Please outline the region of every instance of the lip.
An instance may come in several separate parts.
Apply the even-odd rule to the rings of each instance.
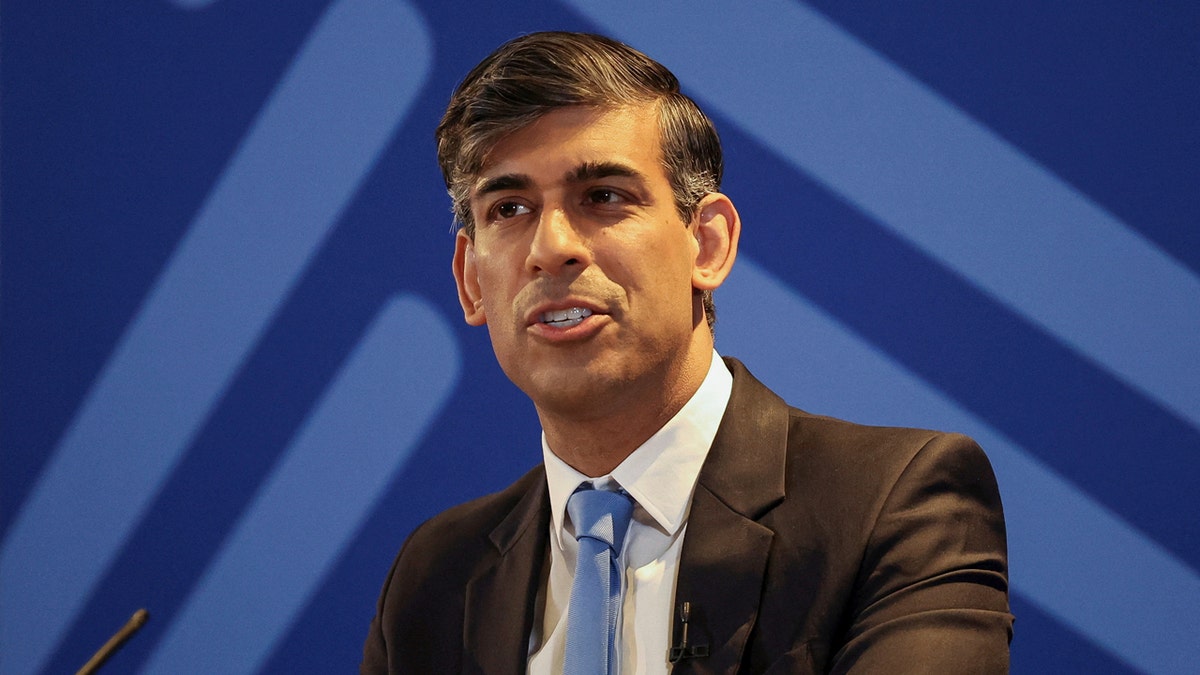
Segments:
[[[600,329],[608,314],[595,303],[582,299],[568,298],[536,305],[525,317],[528,330],[538,337],[552,341],[576,340],[588,337]],[[543,315],[549,312],[569,310],[573,308],[586,309],[592,313],[583,319],[579,324],[568,327],[557,327],[544,323],[540,320]]]
[[[543,325],[540,318],[548,312],[563,311],[578,308],[590,311],[592,316],[603,315],[607,313],[596,304],[582,299],[569,298],[538,304],[526,314],[525,319],[528,326]]]

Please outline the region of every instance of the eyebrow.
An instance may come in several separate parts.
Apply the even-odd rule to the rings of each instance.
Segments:
[[[624,177],[645,182],[646,178],[645,174],[628,165],[617,162],[585,162],[567,172],[564,178],[567,183],[580,183],[610,177]],[[505,174],[481,180],[474,192],[475,196],[481,196],[496,192],[527,189],[534,183],[527,174]]]
[[[645,181],[646,177],[643,173],[625,164],[617,162],[585,162],[567,174],[566,181],[575,183],[610,177],[625,177]]]
[[[475,196],[482,196],[490,193],[509,190],[520,190],[528,188],[532,184],[532,180],[527,175],[521,174],[506,174],[482,180],[478,185],[475,191]]]

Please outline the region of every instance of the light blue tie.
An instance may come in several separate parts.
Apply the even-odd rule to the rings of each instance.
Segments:
[[[585,482],[568,500],[567,511],[574,526],[579,547],[568,611],[564,675],[606,675],[614,671],[614,644],[617,618],[620,611],[622,571],[619,558],[633,508],[631,499],[623,493],[595,489]]]

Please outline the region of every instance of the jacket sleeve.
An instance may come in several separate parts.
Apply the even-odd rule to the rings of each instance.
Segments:
[[[363,656],[359,667],[360,675],[385,675],[389,670],[388,648],[383,626],[385,615],[388,611],[387,600],[407,545],[407,541],[396,557],[387,575],[377,602],[376,612],[370,623],[363,650]]]
[[[454,546],[438,546],[439,535],[432,519],[415,529],[402,546],[385,580],[365,641],[359,670],[362,675],[419,672],[459,672],[463,615],[461,574],[440,555]]]
[[[364,645],[362,660],[359,669],[361,675],[381,675],[387,672],[387,651],[381,624],[382,607],[372,619]]]
[[[1008,604],[1006,532],[999,493],[991,466],[979,446],[966,436],[942,434],[934,437],[920,449],[896,479],[876,518],[858,576],[852,608],[852,621],[844,643],[829,666],[832,673],[1007,673],[1013,620]]]

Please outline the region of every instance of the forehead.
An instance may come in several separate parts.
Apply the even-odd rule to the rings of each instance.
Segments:
[[[603,163],[627,165],[648,176],[666,178],[662,163],[661,136],[657,106],[652,103],[611,108],[575,106],[554,109],[522,128],[505,136],[495,143],[485,157],[475,184],[505,174],[519,174],[533,177],[566,174],[582,165]]]

